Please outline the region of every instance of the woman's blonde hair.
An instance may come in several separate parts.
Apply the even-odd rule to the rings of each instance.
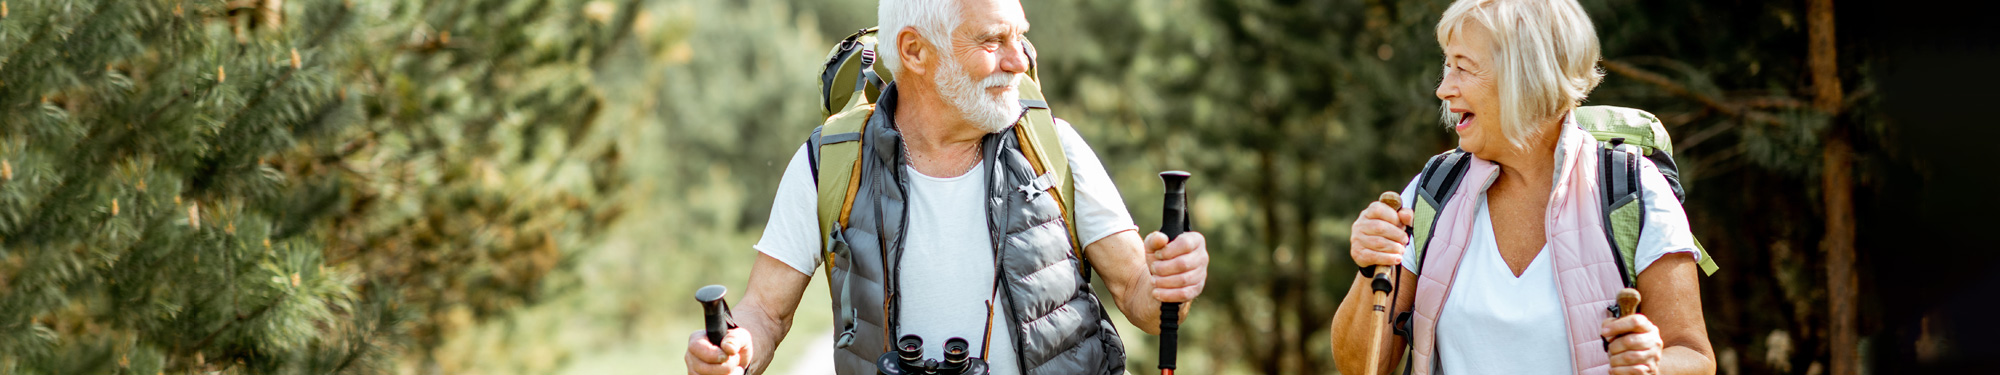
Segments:
[[[1601,57],[1600,46],[1594,26],[1577,0],[1457,0],[1445,12],[1435,31],[1441,48],[1466,25],[1484,27],[1492,36],[1492,62],[1484,62],[1497,76],[1502,111],[1495,118],[1499,119],[1503,135],[1516,147],[1525,147],[1529,139],[1540,135],[1537,121],[1560,115],[1578,106],[1601,81],[1604,75],[1597,65]],[[1457,122],[1447,103],[1442,110],[1448,124]]]

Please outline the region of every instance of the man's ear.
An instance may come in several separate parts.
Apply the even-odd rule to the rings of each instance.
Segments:
[[[896,34],[895,43],[902,73],[920,75],[927,75],[930,62],[929,57],[936,56],[936,51],[929,51],[932,44],[925,40],[921,34],[916,31],[914,27],[905,27]]]

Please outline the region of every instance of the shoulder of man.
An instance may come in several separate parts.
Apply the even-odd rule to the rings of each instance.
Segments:
[[[1071,124],[1062,118],[1054,118],[1054,127],[1057,131],[1059,135],[1061,145],[1066,157],[1073,161],[1078,157],[1086,153],[1091,154],[1091,159],[1096,159],[1094,153],[1085,141]]]
[[[1064,155],[1068,162],[1071,175],[1079,178],[1080,182],[1094,180],[1096,176],[1082,176],[1086,174],[1104,174],[1105,170],[1102,161],[1092,148],[1070,123],[1060,118],[1056,118],[1054,127],[1058,132],[1060,146]]]

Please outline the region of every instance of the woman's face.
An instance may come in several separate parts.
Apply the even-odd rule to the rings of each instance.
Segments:
[[[1512,148],[1500,127],[1497,67],[1492,57],[1492,39],[1488,30],[1475,24],[1467,24],[1460,28],[1444,47],[1445,63],[1443,79],[1435,93],[1437,97],[1447,102],[1450,111],[1459,117],[1455,130],[1459,136],[1461,149],[1479,156],[1482,150],[1498,151]]]

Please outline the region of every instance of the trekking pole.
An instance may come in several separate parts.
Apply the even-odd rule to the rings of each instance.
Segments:
[[[1386,323],[1388,319],[1390,306],[1390,295],[1394,288],[1393,279],[1396,265],[1378,265],[1374,267],[1371,284],[1373,291],[1373,305],[1370,315],[1374,322]],[[1379,374],[1382,344],[1385,324],[1375,324],[1370,335],[1370,349],[1367,364],[1366,374]],[[1384,192],[1377,200],[1388,206],[1399,215],[1402,208],[1402,200],[1399,194],[1395,192]]]
[[[719,347],[728,329],[738,328],[738,325],[734,322],[725,299],[726,287],[719,285],[710,285],[699,289],[696,294],[696,300],[703,305],[707,339],[713,344]]]
[[[1160,232],[1166,236],[1169,243],[1179,235],[1190,228],[1187,213],[1185,183],[1191,174],[1184,171],[1167,171],[1159,173],[1165,185],[1164,205]],[[1176,367],[1178,327],[1182,302],[1163,302],[1161,306],[1160,325],[1160,361],[1159,366],[1162,375],[1172,375]]]

